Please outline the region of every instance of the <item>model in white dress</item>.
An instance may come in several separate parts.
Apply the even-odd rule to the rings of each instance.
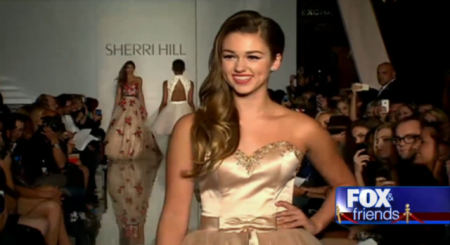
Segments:
[[[193,112],[192,104],[190,104],[189,99],[189,94],[193,88],[193,83],[188,79],[182,75],[176,75],[169,80],[165,82],[166,91],[167,95],[163,96],[168,100],[163,102],[164,106],[159,113],[153,125],[153,132],[158,135],[170,135],[172,132],[174,126],[179,119],[185,115]],[[181,101],[175,101],[171,98],[173,97],[175,89],[181,85],[184,90],[185,96],[186,99]]]

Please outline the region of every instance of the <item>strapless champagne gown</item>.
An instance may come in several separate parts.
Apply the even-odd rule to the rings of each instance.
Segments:
[[[285,201],[292,204],[295,175],[300,166],[303,154],[288,142],[283,141],[269,144],[262,147],[249,155],[239,150],[232,156],[224,160],[220,167],[212,173],[199,179],[199,184],[202,206],[202,215],[200,229],[189,233],[183,241],[182,245],[320,245],[319,241],[310,233],[303,229],[277,229],[275,213],[285,209],[274,205],[279,201]]]

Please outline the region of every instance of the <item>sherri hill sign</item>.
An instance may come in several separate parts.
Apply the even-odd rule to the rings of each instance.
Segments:
[[[113,43],[109,43],[105,45],[105,52],[106,56],[185,56],[186,54],[182,44],[163,44],[141,43],[125,43],[121,44]]]

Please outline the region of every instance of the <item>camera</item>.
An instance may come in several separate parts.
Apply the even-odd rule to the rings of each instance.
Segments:
[[[44,127],[49,127],[50,129],[56,133],[63,132],[65,129],[64,125],[62,121],[61,117],[57,116],[46,116],[41,118],[42,122],[42,126],[40,127],[40,131],[42,132]]]
[[[368,150],[367,152],[368,146],[364,143],[359,143],[361,144],[357,144],[355,148],[356,148],[356,152],[361,151],[359,150],[363,150],[360,155],[368,155]]]

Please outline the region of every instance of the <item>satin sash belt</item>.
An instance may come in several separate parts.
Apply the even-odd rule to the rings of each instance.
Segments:
[[[277,230],[276,223],[276,218],[273,214],[273,216],[261,216],[257,217],[253,216],[233,217],[210,217],[202,216],[201,221],[200,228],[206,230],[215,230],[227,232],[248,233],[248,245],[258,245],[259,243],[256,233],[259,232],[264,232],[273,231]]]

